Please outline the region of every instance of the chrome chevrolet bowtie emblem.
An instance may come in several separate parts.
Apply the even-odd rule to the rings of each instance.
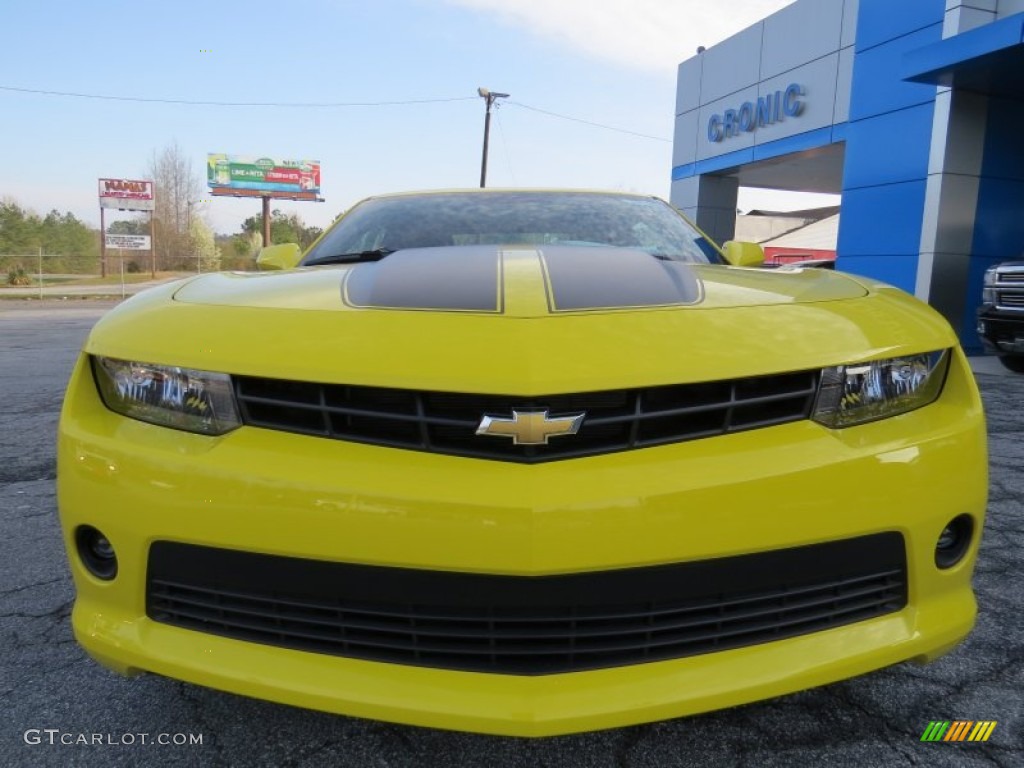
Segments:
[[[548,410],[536,411],[520,411],[512,410],[512,418],[484,415],[475,434],[492,436],[511,437],[515,445],[535,445],[548,444],[549,438],[577,434],[586,413],[552,418],[548,418]]]

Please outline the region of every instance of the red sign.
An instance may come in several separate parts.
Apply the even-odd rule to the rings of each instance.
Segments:
[[[99,179],[99,195],[101,207],[135,210],[154,210],[154,197],[153,182],[146,180],[112,179]]]

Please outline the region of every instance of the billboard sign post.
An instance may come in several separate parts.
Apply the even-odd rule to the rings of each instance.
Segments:
[[[150,180],[143,180],[108,178],[99,178],[98,185],[101,231],[104,237],[101,241],[101,276],[106,277],[107,272],[106,249],[110,247],[122,248],[123,246],[112,246],[107,243],[110,236],[106,235],[105,215],[106,209],[137,211],[148,211],[150,215],[150,230],[152,236],[155,205],[154,183]],[[146,237],[147,244],[144,248],[135,246],[135,250],[151,250],[151,268],[155,277],[155,253],[150,246],[151,238]]]
[[[213,196],[254,197],[262,198],[263,246],[270,246],[270,199],[324,202],[323,198],[319,196],[321,179],[319,160],[297,160],[210,153],[207,162],[208,185]]]

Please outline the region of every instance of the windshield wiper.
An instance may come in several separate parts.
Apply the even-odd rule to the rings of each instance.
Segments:
[[[378,261],[390,254],[394,252],[394,249],[382,248],[363,251],[319,256],[305,262],[302,266],[311,266],[329,264],[354,263]]]

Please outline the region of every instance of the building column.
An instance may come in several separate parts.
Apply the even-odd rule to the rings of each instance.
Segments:
[[[936,96],[918,265],[915,286],[915,295],[935,307],[960,334],[962,342],[966,343],[968,330],[964,319],[967,308],[978,303],[980,296],[968,296],[989,109],[989,99],[985,95],[939,87]],[[996,17],[995,11],[966,5],[958,0],[948,0],[943,25],[943,39],[948,38],[992,22]]]
[[[978,297],[969,297],[966,292],[975,232],[975,223],[982,170],[989,97],[980,94],[944,89],[936,97],[919,257],[914,294],[940,311],[954,327],[959,329],[969,300],[976,302]]]
[[[705,175],[692,177],[674,182],[672,186],[672,203],[692,220],[708,235],[719,244],[726,242],[734,237],[737,212],[739,181],[737,177]]]

